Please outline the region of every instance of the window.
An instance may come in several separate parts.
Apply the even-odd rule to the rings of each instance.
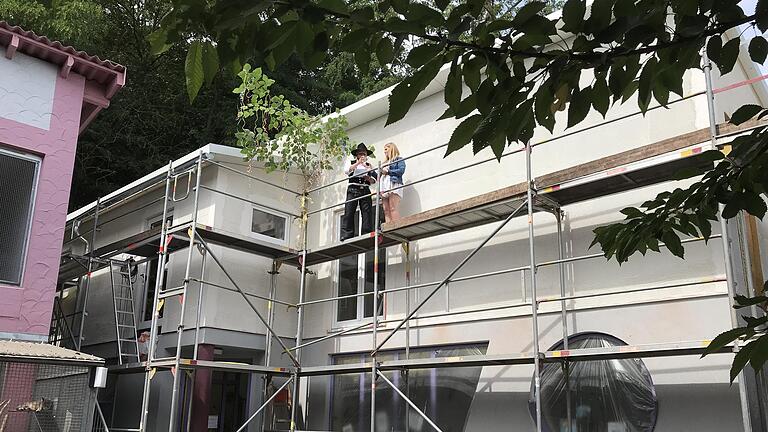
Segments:
[[[152,311],[154,300],[154,296],[156,288],[158,264],[159,262],[158,256],[146,262],[144,280],[144,298],[143,321],[151,321],[152,317]],[[162,217],[149,223],[149,229],[152,230],[161,227]],[[163,273],[163,286],[165,287],[167,282],[168,270],[166,266]],[[166,219],[168,227],[172,225],[173,218],[172,214],[169,214]],[[158,318],[162,318],[163,309],[160,309]]]
[[[261,208],[253,208],[252,212],[251,231],[254,234],[283,242],[287,240],[288,224],[288,219],[287,215],[278,214],[278,213],[265,210]]]
[[[464,431],[482,368],[478,367],[421,369],[410,370],[407,377],[399,372],[385,372],[385,376],[403,392],[410,395],[411,400],[444,431]],[[332,386],[330,431],[365,431],[370,429],[370,404],[371,374],[368,372],[334,376]],[[434,430],[415,411],[407,409],[406,402],[384,382],[379,380],[376,390],[376,431],[430,431]],[[422,348],[411,348],[409,358],[436,358],[456,356],[483,355],[487,350],[487,344],[473,344],[458,346]],[[333,357],[334,364],[352,364],[370,361],[369,353],[338,355]],[[377,358],[384,361],[406,359],[404,350],[381,351]]]
[[[541,368],[542,430],[550,432],[568,431],[568,402],[570,400],[571,430],[582,432],[652,432],[655,426],[657,417],[657,401],[654,386],[649,372],[641,359],[629,358],[572,362],[568,364],[568,377],[566,381],[564,363],[544,363]],[[590,332],[577,334],[569,337],[569,349],[604,348],[628,345],[619,339],[607,334]],[[529,400],[529,408],[535,422],[535,404],[532,384]],[[549,350],[562,350],[564,346],[562,340]]]
[[[374,252],[371,251],[354,256],[339,258],[337,268],[337,292],[339,296],[355,295],[374,291]],[[373,295],[362,297],[351,297],[337,301],[337,322],[360,320],[373,317]],[[386,279],[386,248],[380,248],[379,273],[379,289],[383,290]],[[354,235],[359,235],[361,221],[358,210],[354,224]],[[338,221],[337,239],[340,240],[343,214],[339,214]],[[383,308],[384,296],[380,296],[379,300],[380,306],[379,315],[383,315]]]
[[[26,258],[32,218],[40,164],[40,158],[29,155],[14,152],[0,148],[0,197],[0,252],[0,283],[15,285],[20,285]]]

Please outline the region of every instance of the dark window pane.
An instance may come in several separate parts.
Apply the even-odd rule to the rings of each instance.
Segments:
[[[0,184],[3,188],[0,192],[0,282],[16,285],[20,284],[24,265],[31,218],[31,214],[35,192],[38,167],[38,162],[0,151]]]
[[[339,270],[338,279],[338,296],[357,294],[358,290],[358,262],[357,255],[340,259],[338,266]],[[338,300],[338,304],[337,321],[353,320],[357,318],[357,296],[345,299]]]
[[[385,376],[403,392],[410,395],[413,402],[433,419],[443,431],[464,431],[481,372],[482,367],[411,370],[408,376],[400,372],[386,372]],[[334,376],[333,383],[331,431],[365,431],[370,429],[370,373]],[[431,427],[414,410],[406,410],[406,403],[387,384],[380,381],[376,391],[377,406],[376,419],[376,431],[384,432],[397,431],[432,431]],[[410,358],[423,358],[476,355],[486,354],[487,343],[445,348],[412,348]],[[334,364],[360,363],[368,360],[367,355],[354,354],[334,356]],[[404,359],[404,350],[381,352],[377,359],[382,361],[398,359]]]
[[[373,251],[365,253],[365,292],[374,292],[374,261],[375,255]],[[386,248],[380,248],[379,253],[379,263],[378,267],[379,271],[379,278],[378,282],[379,290],[381,291],[385,285],[386,273]],[[364,313],[364,317],[373,317],[373,296],[365,296],[365,301],[364,305],[365,309]],[[379,315],[383,315],[383,306],[384,296],[380,295],[379,298]]]
[[[252,232],[270,237],[281,240],[285,240],[286,234],[285,236],[287,218],[258,209],[253,209],[252,222]]]

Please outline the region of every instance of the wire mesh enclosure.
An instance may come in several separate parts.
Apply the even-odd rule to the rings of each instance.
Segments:
[[[0,361],[0,432],[80,432],[90,430],[94,405],[93,389],[89,388],[89,376],[90,368],[86,366]]]

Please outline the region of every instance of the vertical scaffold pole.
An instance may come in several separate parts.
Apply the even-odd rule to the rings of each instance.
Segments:
[[[411,282],[411,253],[410,242],[403,243],[403,248],[405,252],[405,286],[410,288]],[[405,356],[406,360],[410,360],[410,320],[405,323]],[[409,369],[404,369],[405,393],[406,397],[411,398],[410,394]],[[405,430],[410,432],[410,405],[406,403],[405,410]],[[405,290],[405,311],[406,317],[410,312],[410,308],[411,290]]]
[[[175,358],[173,380],[169,425],[169,432],[175,432],[177,429],[177,408],[179,405],[179,398],[180,382],[184,375],[180,370],[181,349],[186,307],[186,300],[190,279],[191,265],[196,236],[196,231],[198,211],[203,154],[201,149],[198,154],[195,192],[193,204],[191,226],[188,231],[189,243],[185,272],[180,299],[180,306],[179,323],[177,329],[177,338]]]
[[[199,287],[198,297],[195,326],[195,335],[193,355],[193,359],[197,361],[198,357],[199,343],[200,343],[199,336],[200,324],[202,320],[202,306],[205,289],[205,284],[201,281],[205,281],[205,272],[207,256],[207,253],[205,249],[200,249],[201,256],[201,273]]]
[[[556,212],[557,230],[558,256],[560,262],[558,265],[560,289],[560,294],[562,298],[566,298],[566,265],[562,261],[565,255],[562,225],[564,214],[559,208]],[[568,359],[566,358],[562,365],[563,369],[566,386],[566,402],[567,426],[569,432],[573,431],[572,424],[571,398],[570,385],[570,364]],[[563,340],[563,349],[567,351],[569,348],[569,343],[568,339],[569,333],[567,318],[568,318],[567,305],[567,300],[561,300],[561,313]]]
[[[375,206],[374,231],[373,294],[372,340],[373,348],[373,352],[371,376],[371,409],[370,428],[371,432],[375,432],[376,394],[376,382],[378,378],[378,370],[376,349],[377,345],[377,335],[379,304],[379,288],[378,284],[379,278],[379,267],[380,253],[379,242],[381,233],[380,228],[381,187],[381,177],[382,173],[381,166],[381,161],[378,165],[375,199],[374,202]]]
[[[527,190],[529,256],[530,262],[531,286],[532,322],[533,349],[534,361],[534,389],[535,411],[536,428],[537,432],[542,432],[542,422],[540,371],[538,319],[537,272],[535,255],[533,215],[534,211],[534,185],[532,176],[531,149],[530,142],[526,146],[526,168]]]
[[[303,328],[303,313],[304,307],[302,304],[305,298],[306,284],[306,264],[308,241],[307,235],[308,231],[308,222],[307,197],[306,192],[301,198],[302,220],[302,247],[300,267],[301,274],[300,276],[299,299],[297,306],[297,327],[295,340],[297,348],[302,344]],[[300,388],[299,377],[297,372],[298,365],[293,374],[293,386],[291,410],[291,419],[290,428],[291,432],[296,431],[296,417],[299,399],[298,393]],[[300,364],[302,355],[301,349],[297,349],[295,355],[296,362]]]
[[[94,255],[96,249],[95,244],[98,227],[98,222],[100,209],[101,197],[97,197],[96,203],[93,226],[91,234],[91,241],[89,245],[87,271],[84,287],[82,309],[80,317],[78,336],[76,342],[78,351],[80,351],[82,346],[84,327],[85,320],[88,314],[87,307],[88,296],[90,288],[90,284],[92,276]]]
[[[730,251],[731,241],[728,234],[728,224],[725,218],[721,217],[724,206],[720,203],[719,208],[720,215],[718,218],[720,223],[725,265],[730,314],[732,327],[738,327],[738,317],[734,308],[734,298],[736,294],[736,290]],[[706,88],[709,125],[711,142],[713,150],[717,150],[717,125],[715,115],[715,99],[712,76],[712,63],[705,55],[704,64],[704,69]],[[745,379],[745,373],[743,370],[738,377],[738,382],[743,425],[744,432],[752,432],[751,418],[749,411],[749,400]]]
[[[142,407],[139,428],[139,432],[146,432],[150,398],[151,380],[155,372],[152,366],[158,336],[159,300],[159,294],[163,284],[163,274],[166,263],[166,259],[167,255],[165,245],[167,233],[168,198],[169,198],[173,168],[173,161],[169,161],[166,177],[166,182],[163,206],[163,214],[161,224],[161,230],[159,235],[158,258],[152,313],[150,332],[150,337],[145,374],[144,386],[142,400]]]
[[[270,277],[270,286],[268,306],[268,313],[267,322],[270,327],[273,327],[275,314],[273,301],[276,295],[277,277],[279,274],[280,261],[273,260],[271,269],[269,273]],[[264,366],[270,366],[271,362],[272,348],[272,339],[273,337],[271,332],[267,332],[266,336],[265,349]],[[271,375],[263,375],[263,400],[269,400],[268,387],[272,380]],[[266,428],[267,422],[265,418],[261,422],[261,428],[263,432]]]

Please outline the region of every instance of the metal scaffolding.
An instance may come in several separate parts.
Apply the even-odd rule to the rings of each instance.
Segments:
[[[124,253],[157,254],[158,260],[147,361],[133,365],[122,365],[111,368],[114,373],[144,371],[144,386],[139,432],[146,432],[152,379],[158,369],[173,371],[169,432],[185,430],[182,381],[201,367],[260,374],[267,380],[277,376],[287,379],[278,389],[292,388],[290,431],[298,430],[301,380],[306,377],[367,372],[371,373],[371,432],[375,432],[376,387],[378,379],[393,389],[413,410],[438,432],[441,428],[410,400],[408,383],[404,393],[382,373],[395,370],[408,372],[413,369],[529,364],[534,366],[533,384],[536,431],[542,432],[540,370],[542,363],[560,363],[567,378],[571,362],[605,359],[659,357],[702,354],[709,341],[674,342],[595,349],[569,349],[568,301],[716,282],[726,282],[731,300],[735,292],[726,220],[721,220],[721,234],[712,236],[723,241],[726,275],[681,283],[668,283],[636,289],[567,296],[565,264],[604,257],[601,253],[571,257],[565,256],[562,228],[564,214],[561,206],[625,190],[666,181],[682,166],[702,166],[707,163],[696,156],[706,149],[719,149],[718,139],[743,133],[758,126],[747,124],[740,128],[719,126],[715,122],[714,91],[708,62],[704,68],[707,90],[672,101],[669,105],[706,94],[711,126],[703,134],[699,130],[652,155],[628,152],[626,158],[610,159],[615,165],[569,177],[549,175],[540,179],[533,176],[531,153],[537,146],[638,115],[639,111],[504,153],[503,157],[523,153],[526,165],[526,182],[511,187],[499,198],[469,203],[459,212],[432,215],[412,223],[382,224],[378,199],[381,195],[380,182],[369,195],[309,210],[309,196],[347,180],[342,179],[299,193],[212,160],[201,150],[195,160],[176,167],[170,161],[164,175],[163,220],[160,228],[96,250],[95,244],[99,213],[105,210],[99,200],[93,213],[84,215],[93,219],[84,296],[86,300],[90,276],[102,258]],[[294,215],[301,223],[301,249],[297,250],[237,237],[197,223],[201,189],[251,203],[248,199],[201,184],[202,169],[206,163],[296,195],[301,202],[301,214]],[[411,359],[411,320],[530,307],[532,352],[443,358]],[[237,292],[266,328],[265,364],[257,365],[198,360],[198,350],[203,291],[207,287]],[[422,307],[449,283],[517,273],[529,279],[531,297],[514,304],[417,315]],[[411,242],[424,238],[495,222],[497,226],[440,281],[411,284]],[[306,301],[308,267],[369,251],[374,253],[373,291]],[[308,221],[311,216],[340,207],[351,201],[370,198],[375,202],[374,231],[312,250],[308,245]],[[513,219],[527,215],[528,265],[465,276],[455,275]],[[373,311],[371,321],[304,342],[304,309],[310,306],[372,295]],[[302,365],[302,349],[318,343],[370,328],[372,339],[370,362],[338,365]],[[269,297],[252,294],[242,289],[210,244],[233,248],[271,258]],[[159,302],[171,297],[179,297],[181,305],[176,333],[175,355],[168,357],[157,357]],[[550,302],[560,304],[563,350],[545,351],[539,345],[539,305]],[[384,290],[379,281],[380,248],[402,244],[405,264],[405,285]],[[558,259],[536,262],[534,219],[540,212],[553,215],[557,229]],[[294,264],[299,268],[298,304],[277,300],[277,278],[282,263]],[[289,348],[274,329],[276,303],[296,310],[297,325],[294,346]],[[182,356],[182,337],[185,330],[185,301],[195,284],[198,290],[192,359]],[[187,249],[184,278],[180,286],[166,288],[163,276],[171,252]],[[537,290],[537,271],[552,265],[559,271],[559,296],[541,297]],[[192,221],[174,226],[168,222],[169,203],[193,197]],[[378,358],[380,350],[400,331],[405,331],[405,360],[383,361]],[[386,296],[406,292],[405,313],[401,320],[380,316]],[[226,275],[230,287],[206,280],[204,268],[209,259]],[[273,339],[292,363],[292,367],[272,367]],[[411,182],[407,187],[498,159],[490,158]],[[237,431],[242,431],[271,403],[277,393],[268,397],[265,389],[263,403]],[[745,430],[751,430],[743,378],[739,382]],[[433,287],[417,305],[411,306],[410,291]],[[191,270],[195,249],[201,256],[201,277],[193,277]],[[176,184],[187,175],[187,189],[182,197],[176,196]],[[268,308],[266,319],[253,302],[264,301]],[[405,157],[415,158],[442,148],[445,144]],[[729,345],[720,352],[738,350],[738,345]],[[682,243],[700,242],[704,239],[689,238]],[[83,311],[78,338],[82,339]],[[110,202],[105,208],[117,206],[120,202]],[[378,173],[388,165],[378,164]],[[571,422],[570,402],[567,421]]]

